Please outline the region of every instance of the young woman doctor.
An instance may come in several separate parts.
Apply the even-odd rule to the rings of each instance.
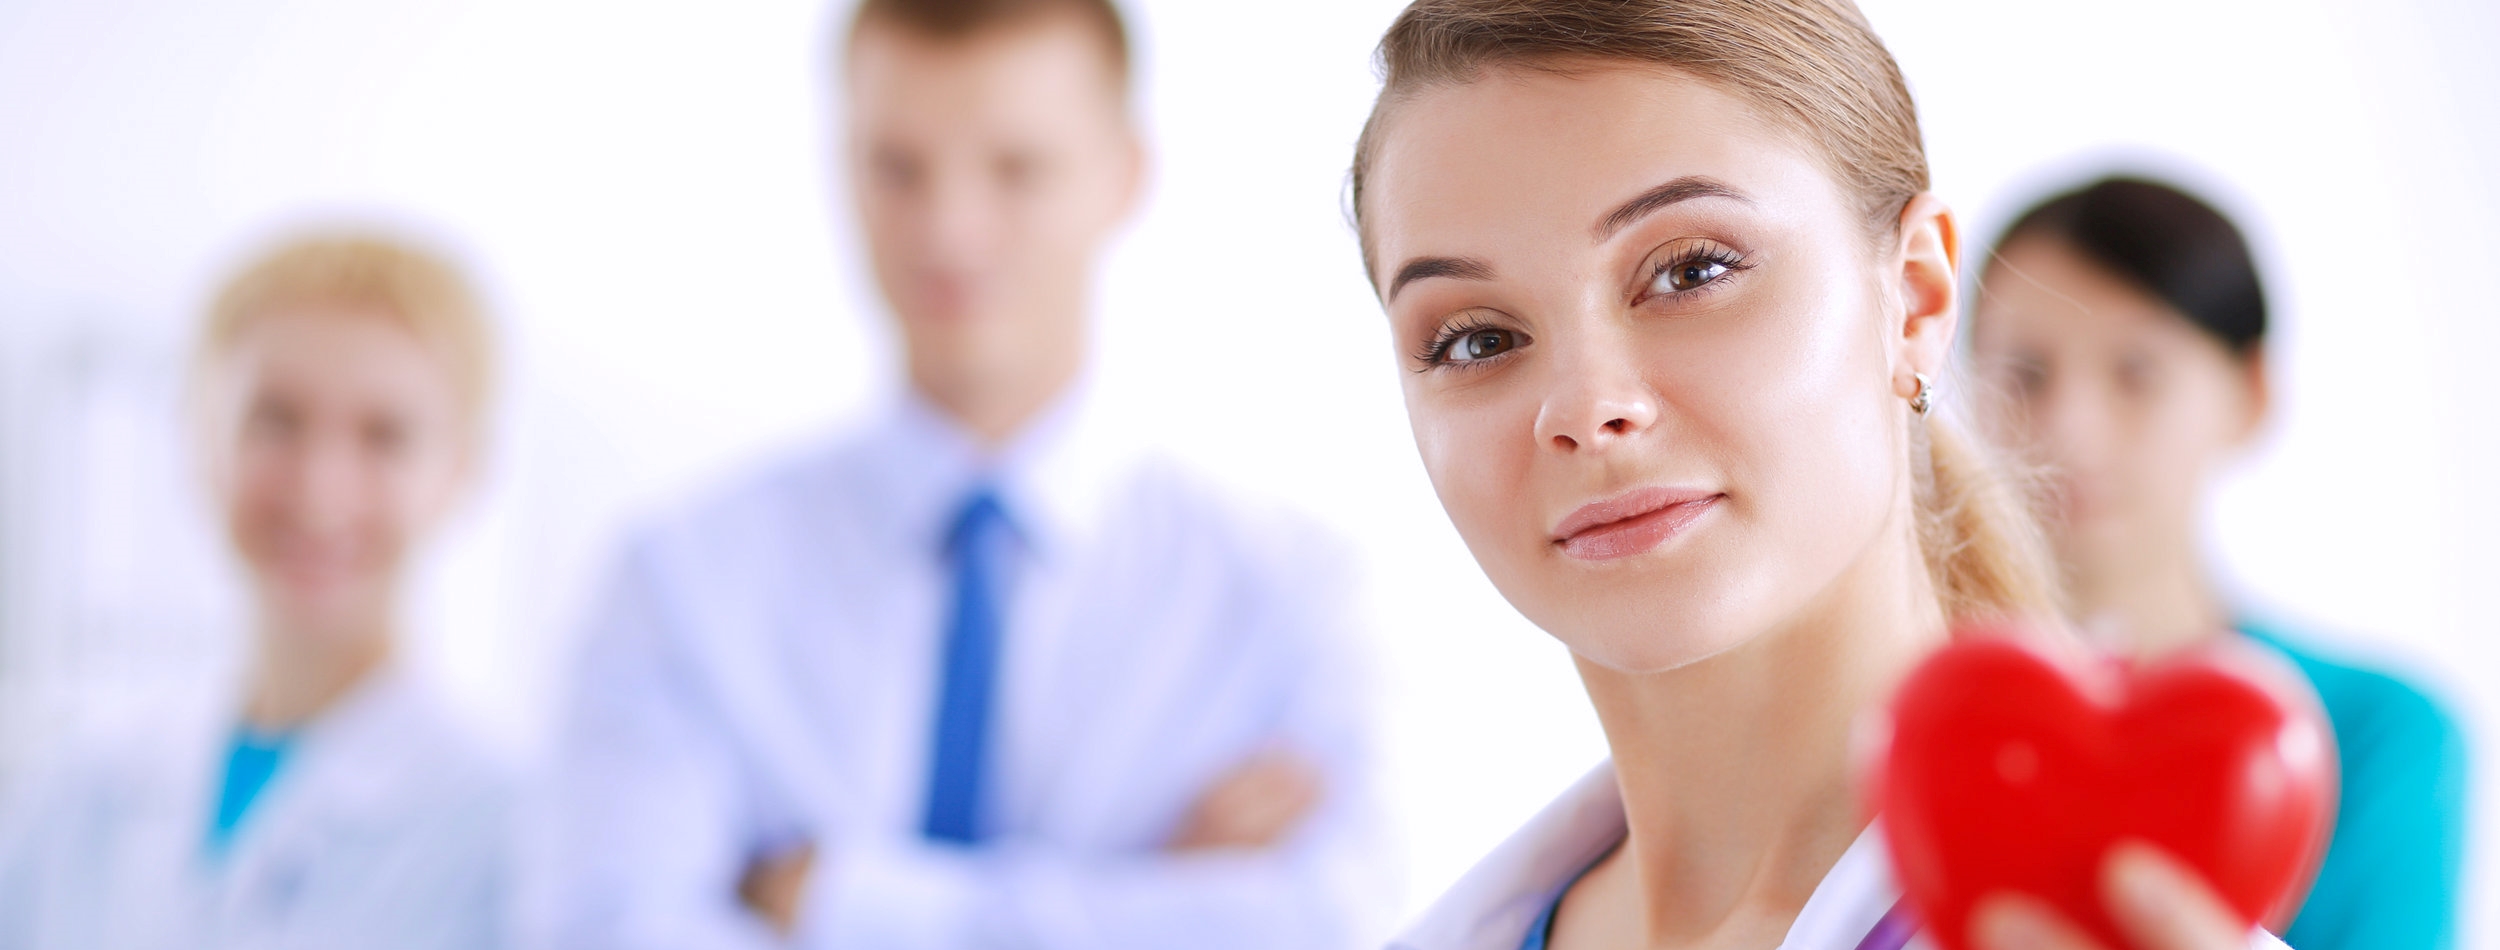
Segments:
[[[1571,648],[1614,757],[1463,878],[1397,945],[1416,950],[1663,947],[1894,948],[1923,941],[1902,926],[1881,837],[1860,811],[1848,768],[1852,726],[1964,616],[2053,614],[2054,577],[2035,528],[1971,443],[1936,413],[1959,312],[1955,218],[1931,194],[1915,112],[1894,62],[1847,0],[1418,0],[1381,42],[1386,85],[1356,151],[1353,199],[1370,275],[1390,318],[1416,443],[1442,503],[1489,578],[1520,611]],[[2149,846],[2123,845],[2102,861],[2106,905],[2140,946],[2168,950],[2278,945],[2269,935],[2240,931],[2198,875]],[[1984,903],[1968,925],[1982,948],[2087,948],[2092,942],[2042,903],[2011,893]]]
[[[245,674],[194,702],[168,702],[138,729],[80,744],[42,780],[0,844],[0,946],[32,948],[286,947],[487,948],[501,945],[509,784],[504,766],[394,661],[398,608],[414,551],[436,530],[468,479],[481,438],[488,364],[487,332],[473,294],[448,262],[387,237],[351,232],[308,235],[272,250],[227,283],[201,334],[195,405],[207,485],[250,589],[255,624]]]

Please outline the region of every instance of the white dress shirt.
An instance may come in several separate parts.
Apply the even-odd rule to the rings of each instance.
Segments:
[[[555,947],[737,949],[779,944],[733,894],[742,870],[756,856],[806,840],[817,848],[795,942],[806,947],[1327,948],[1369,938],[1390,888],[1369,771],[1368,697],[1338,548],[1295,518],[1238,504],[1102,426],[1082,396],[1069,399],[999,453],[986,454],[956,424],[907,396],[854,432],[764,470],[654,525],[634,542],[593,615],[548,795],[538,927]],[[968,849],[922,839],[950,583],[943,536],[966,498],[982,484],[995,488],[1016,537],[992,713],[983,846]],[[1298,754],[1323,774],[1323,802],[1278,848],[1180,857],[1161,851],[1189,807],[1222,773],[1272,747]]]
[[[1390,945],[1392,950],[1520,950],[1529,930],[1577,877],[1623,840],[1627,832],[1620,787],[1610,761],[1585,776],[1482,860]],[[1779,947],[1783,950],[1853,950],[1902,895],[1877,822],[1862,831],[1808,898]],[[2251,930],[2250,950],[2286,950],[2279,940],[2262,930]],[[1908,950],[1934,950],[1923,934],[1911,938]]]

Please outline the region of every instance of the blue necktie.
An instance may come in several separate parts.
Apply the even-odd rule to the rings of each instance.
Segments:
[[[1001,626],[999,599],[1007,519],[995,496],[986,488],[976,490],[954,520],[945,543],[953,577],[951,614],[947,631],[924,834],[930,840],[974,844],[984,836],[979,823]]]

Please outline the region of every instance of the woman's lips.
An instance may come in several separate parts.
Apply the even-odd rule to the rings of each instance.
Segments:
[[[1675,535],[1723,498],[1724,494],[1682,489],[1642,488],[1586,505],[1566,517],[1553,531],[1554,542],[1567,556],[1587,560],[1605,560],[1626,557],[1650,551]]]

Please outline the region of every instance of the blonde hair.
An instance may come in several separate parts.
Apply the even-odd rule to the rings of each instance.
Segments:
[[[1917,529],[1920,545],[1945,615],[1958,620],[2008,618],[2051,623],[2062,614],[2063,598],[2056,565],[2035,515],[2038,493],[2003,463],[1995,451],[1951,420],[1939,417],[1913,429],[1916,476]]]
[[[1350,178],[1351,209],[1358,231],[1363,227],[1363,187],[1395,105],[1431,87],[1471,82],[1495,66],[1562,71],[1597,63],[1628,63],[1673,68],[1733,92],[1818,149],[1828,171],[1856,203],[1872,237],[1893,237],[1905,206],[1929,187],[1929,174],[1914,104],[1896,63],[1850,0],[1416,0],[1391,25],[1377,51],[1385,86],[1357,142]],[[2044,618],[2057,616],[2059,597],[2055,568],[2021,486],[2006,476],[1986,447],[1943,418],[1912,427],[1918,539],[1942,608],[1955,620],[2001,615]],[[1361,238],[1367,272],[1377,269],[1367,233]]]
[[[302,234],[276,243],[229,279],[212,300],[196,354],[203,365],[232,347],[251,326],[276,312],[291,308],[329,308],[384,317],[404,327],[438,355],[453,379],[466,421],[480,421],[493,394],[494,350],[489,320],[475,291],[451,260],[403,238],[365,230],[337,229]]]

